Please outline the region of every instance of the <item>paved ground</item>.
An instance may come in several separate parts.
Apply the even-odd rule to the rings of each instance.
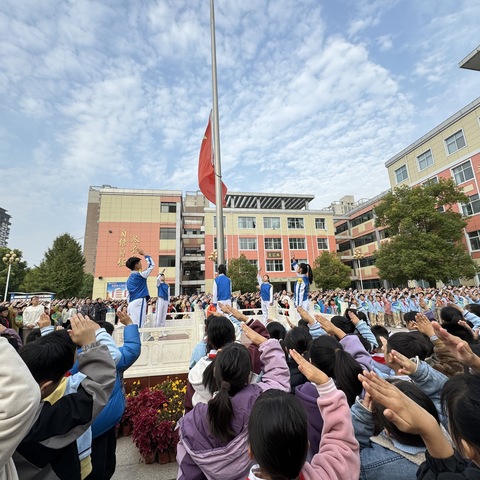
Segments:
[[[157,463],[146,465],[138,451],[132,442],[131,437],[123,437],[118,439],[117,448],[117,462],[116,471],[113,477],[113,480],[167,480],[175,480],[177,475],[177,463],[170,463],[165,465],[161,465]]]

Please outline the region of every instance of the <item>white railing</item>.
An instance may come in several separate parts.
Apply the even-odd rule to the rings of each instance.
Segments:
[[[196,308],[193,312],[168,314],[165,327],[154,327],[154,314],[148,313],[145,328],[140,328],[140,335],[142,343],[141,354],[133,366],[126,371],[124,377],[129,378],[174,375],[188,373],[190,360],[193,349],[204,337],[205,313],[201,308]],[[277,320],[285,326],[287,330],[290,328],[286,319],[286,312],[290,313],[289,318],[295,325],[298,319],[292,303],[290,310],[274,306],[269,307],[269,318]],[[116,326],[113,336],[118,346],[123,346],[123,326]],[[255,313],[247,316],[262,321],[262,310],[250,308],[242,311]]]

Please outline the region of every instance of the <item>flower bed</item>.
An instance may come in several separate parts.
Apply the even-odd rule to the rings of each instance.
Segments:
[[[141,389],[139,382],[134,382],[132,390],[127,396],[126,408],[120,425],[122,433],[126,435],[132,434],[132,438],[134,443],[147,463],[151,463],[157,460],[161,463],[167,463],[175,460],[176,452],[176,446],[178,442],[178,434],[175,430],[176,424],[183,414],[183,407],[186,388],[186,382],[177,378],[173,379],[167,378],[167,380],[152,387]]]

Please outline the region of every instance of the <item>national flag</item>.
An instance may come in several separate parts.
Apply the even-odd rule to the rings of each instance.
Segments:
[[[215,188],[214,151],[213,153],[212,140],[211,115],[202,141],[199,157],[198,178],[200,190],[209,201],[216,205]],[[227,188],[222,181],[222,196],[223,204],[225,207],[226,200]]]

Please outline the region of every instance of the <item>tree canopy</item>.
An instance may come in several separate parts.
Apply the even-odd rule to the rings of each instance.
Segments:
[[[25,279],[24,288],[29,291],[49,291],[54,293],[61,298],[67,298],[79,295],[84,283],[84,267],[85,261],[80,244],[70,234],[63,234],[56,238],[53,243],[52,247],[47,250],[43,259],[40,264],[29,271]]]
[[[457,203],[467,203],[468,199],[452,180],[441,179],[438,183],[414,187],[402,186],[387,194],[374,211],[376,216],[376,227],[385,227],[390,238],[377,250],[375,264],[379,270],[380,277],[396,284],[405,284],[408,280],[422,279],[432,283],[438,280],[445,282],[457,278],[472,278],[478,269],[462,242],[464,229],[468,221],[459,213],[453,211],[452,206]]]
[[[6,286],[6,282],[8,271],[8,264],[5,264],[2,260],[6,254],[12,251],[20,258],[20,261],[12,264],[10,272],[9,287],[8,292],[21,291],[21,286],[27,273],[27,262],[21,260],[22,251],[5,247],[0,247],[0,294],[3,298]]]
[[[317,257],[312,268],[316,287],[324,289],[324,290],[348,287],[351,283],[351,269],[341,261],[337,254],[333,252],[324,251],[319,257]]]
[[[243,292],[250,292],[255,291],[257,283],[257,278],[258,270],[256,266],[250,263],[243,253],[238,259],[229,259],[227,271],[227,276],[232,280],[232,290],[235,291],[239,290]]]

